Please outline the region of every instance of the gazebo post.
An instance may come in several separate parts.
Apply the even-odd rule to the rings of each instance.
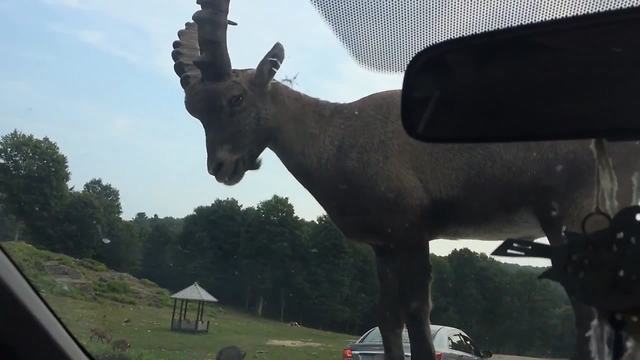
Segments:
[[[183,310],[184,306],[184,300],[182,299],[180,304],[179,317],[179,322],[178,326],[181,331],[182,328]]]
[[[200,304],[200,310],[198,316],[199,317],[198,324],[199,324],[199,326],[202,321],[202,313],[204,306],[204,301],[201,301]]]
[[[171,323],[171,329],[175,328],[174,327],[174,319],[176,310],[177,300],[178,299],[174,299],[173,309]]]
[[[187,314],[187,310],[189,301],[188,298],[186,301],[185,299],[184,315],[184,319],[186,319]]]

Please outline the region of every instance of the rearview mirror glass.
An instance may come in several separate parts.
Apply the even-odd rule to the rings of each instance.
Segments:
[[[418,140],[429,142],[493,142],[559,140],[603,137],[615,140],[640,138],[640,96],[640,71],[636,68],[640,60],[640,45],[635,34],[640,33],[640,9],[628,9],[570,18],[492,32],[451,40],[428,47],[413,58],[405,73],[402,94],[402,122],[408,134]]]

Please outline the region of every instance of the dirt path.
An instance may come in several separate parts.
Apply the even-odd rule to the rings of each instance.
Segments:
[[[305,346],[318,347],[323,345],[319,343],[305,341],[289,340],[276,340],[272,339],[267,341],[267,345],[279,346],[296,347],[303,347]]]

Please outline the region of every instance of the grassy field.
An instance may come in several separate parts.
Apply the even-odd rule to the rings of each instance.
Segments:
[[[90,260],[74,258],[38,249],[22,242],[1,242],[1,246],[6,250],[73,334],[93,355],[114,355],[109,345],[90,340],[90,328],[104,329],[114,340],[125,339],[132,345],[128,354],[131,359],[158,359],[185,360],[214,359],[218,350],[224,346],[235,345],[247,352],[247,359],[280,359],[321,360],[340,359],[342,349],[353,336],[306,328],[291,327],[287,324],[255,317],[217,305],[207,305],[206,318],[210,320],[210,333],[194,335],[169,331],[172,309],[169,293],[152,282],[109,270],[103,264]]]
[[[263,319],[217,305],[208,305],[205,314],[210,323],[210,332],[198,335],[173,332],[169,330],[172,310],[169,292],[152,282],[108,269],[104,264],[91,260],[75,258],[38,249],[23,242],[0,242],[3,247],[26,275],[76,338],[82,344],[93,354],[105,360],[148,360],[152,359],[181,360],[214,359],[218,350],[229,345],[235,345],[247,352],[247,359],[341,360],[341,350],[355,336],[299,327],[292,327],[280,322]],[[113,340],[126,339],[132,347],[126,354],[114,352],[108,344],[90,340],[90,328],[98,328],[107,332]],[[531,360],[532,358],[496,355],[494,360]]]
[[[227,345],[237,345],[247,352],[247,359],[340,359],[341,349],[352,336],[304,328],[295,328],[282,323],[257,318],[229,310],[220,311],[220,307],[211,307],[206,313],[211,322],[209,333],[200,335],[178,333],[169,331],[171,307],[158,307],[127,305],[111,302],[95,303],[59,296],[46,296],[46,299],[74,335],[93,354],[109,352],[109,346],[89,340],[91,327],[98,327],[104,329],[112,335],[114,340],[122,338],[127,339],[131,344],[131,358],[154,359],[214,359],[216,351]],[[294,341],[293,346],[279,345]],[[124,319],[129,319],[128,324],[123,324]]]

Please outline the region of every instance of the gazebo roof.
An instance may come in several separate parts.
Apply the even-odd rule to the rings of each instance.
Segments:
[[[201,287],[196,281],[194,284],[172,295],[171,294],[171,298],[177,299],[190,300],[210,302],[218,302],[218,300]]]

